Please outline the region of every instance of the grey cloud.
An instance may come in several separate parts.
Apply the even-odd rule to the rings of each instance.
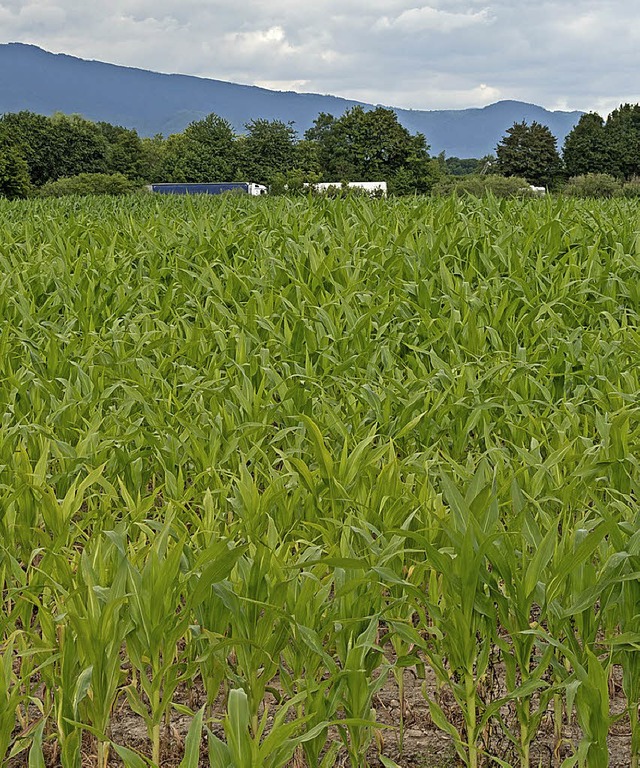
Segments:
[[[504,97],[525,100],[548,106],[608,111],[622,101],[640,101],[637,73],[640,63],[640,32],[633,0],[544,0],[540,5],[518,0],[322,0],[307,4],[292,0],[117,0],[105,4],[98,0],[0,0],[0,41],[29,41],[48,49],[143,68],[347,96],[384,104],[427,109],[480,106]]]

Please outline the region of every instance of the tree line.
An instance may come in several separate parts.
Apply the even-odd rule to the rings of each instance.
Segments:
[[[301,139],[291,125],[278,120],[257,119],[248,123],[244,134],[236,135],[228,121],[215,114],[193,122],[183,132],[168,136],[140,137],[137,131],[103,122],[92,122],[80,116],[58,114],[48,117],[26,111],[6,114],[0,118],[0,193],[15,197],[26,195],[30,188],[44,189],[62,179],[74,178],[82,174],[118,175],[138,185],[153,182],[188,182],[248,180],[278,188],[302,186],[305,181],[386,180],[392,192],[398,194],[428,191],[440,174],[440,164],[430,156],[425,137],[421,134],[412,134],[399,123],[393,110],[380,107],[369,111],[356,106],[338,118],[322,112]]]
[[[640,178],[640,105],[623,104],[605,119],[594,113],[585,114],[567,136],[561,154],[549,127],[536,123],[517,122],[505,132],[494,154],[481,159],[432,157],[424,134],[412,134],[400,124],[394,110],[380,107],[369,111],[357,106],[337,118],[327,113],[320,113],[311,127],[300,138],[292,125],[278,120],[254,119],[246,125],[243,135],[237,135],[228,121],[213,113],[188,125],[183,132],[168,136],[140,137],[137,131],[105,122],[93,122],[77,115],[55,114],[49,117],[25,111],[0,116],[0,197],[22,197],[34,192],[75,191],[77,178],[90,186],[99,184],[102,191],[122,192],[153,182],[253,181],[270,186],[273,192],[300,189],[305,182],[355,180],[371,181],[386,180],[391,194],[423,193],[446,186],[451,177],[501,176],[552,189],[590,190],[595,194],[613,194],[623,183]],[[496,189],[512,190],[518,187],[497,182]],[[470,188],[486,189],[486,183],[466,185]]]
[[[640,177],[640,105],[624,104],[609,114],[605,121],[598,113],[585,113],[565,139],[561,156],[557,149],[556,139],[547,127],[538,123],[515,123],[507,132],[496,148],[495,171],[503,175],[524,177],[531,183],[554,188],[568,180],[590,176],[606,176],[620,182],[627,182]]]

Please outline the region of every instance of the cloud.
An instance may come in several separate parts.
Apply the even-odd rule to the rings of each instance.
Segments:
[[[463,28],[480,24],[486,24],[490,19],[489,12],[486,8],[476,12],[468,11],[461,13],[450,12],[429,6],[423,6],[405,10],[393,19],[385,15],[377,21],[375,27],[380,30],[395,29],[414,34],[429,32],[449,33]]]
[[[295,54],[299,50],[287,40],[284,29],[280,25],[263,30],[257,30],[245,32],[237,32],[229,33],[224,36],[224,42],[228,51],[238,55],[274,55],[278,56]]]
[[[549,106],[609,110],[623,101],[640,101],[637,73],[640,68],[640,35],[635,0],[543,0],[534,5],[527,0],[401,0],[317,0],[311,3],[286,0],[109,0],[0,0],[0,42],[28,41],[49,50],[166,72],[178,72],[234,81],[340,95],[390,105],[428,109],[481,106],[499,98],[519,99]]]

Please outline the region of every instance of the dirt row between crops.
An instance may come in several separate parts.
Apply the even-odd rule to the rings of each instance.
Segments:
[[[419,679],[410,668],[404,672],[405,695],[403,744],[400,750],[400,702],[397,684],[391,674],[375,699],[376,718],[382,726],[376,740],[383,745],[383,754],[397,762],[403,768],[447,768],[460,765],[451,738],[435,727],[431,719],[426,695],[436,696],[435,676],[427,667],[425,679]],[[611,709],[620,716],[609,736],[610,768],[629,768],[630,732],[618,669],[611,685]],[[554,758],[553,722],[550,714],[545,720],[532,750],[531,765],[537,768],[552,768],[573,752],[580,736],[576,723],[566,724],[563,732],[564,740],[559,755]],[[150,756],[150,746],[142,719],[131,711],[123,694],[119,699],[112,717],[111,736],[113,741]],[[175,768],[183,758],[184,741],[191,719],[174,711],[161,762],[161,768]],[[519,763],[509,740],[496,729],[490,737],[489,750],[497,757],[516,767]],[[197,685],[189,689],[183,688],[178,697],[178,702],[194,709],[201,707],[205,700],[203,688]],[[95,748],[91,735],[85,734],[83,746],[83,768],[94,768],[97,764]],[[45,747],[46,768],[57,768],[60,764],[55,748],[50,742]],[[26,752],[8,762],[8,768],[20,768],[29,764]],[[440,704],[453,710],[451,697],[446,691],[440,693]],[[372,747],[369,758],[372,768],[381,766],[377,756],[377,747]],[[335,768],[348,768],[346,754],[340,753]],[[209,768],[204,737],[200,765]],[[216,704],[216,715],[223,716],[224,702],[222,695]],[[297,756],[291,763],[291,768],[306,768],[305,763]],[[114,768],[123,765],[112,751],[109,764]],[[221,725],[217,722],[211,729],[222,736]],[[275,707],[275,698],[266,704]]]

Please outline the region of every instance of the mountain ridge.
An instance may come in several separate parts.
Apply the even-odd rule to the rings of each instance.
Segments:
[[[55,112],[78,113],[93,121],[102,120],[138,130],[141,135],[168,134],[181,131],[191,122],[214,112],[228,120],[237,132],[241,132],[245,123],[256,118],[277,119],[292,123],[301,136],[321,111],[338,116],[356,104],[368,109],[383,105],[324,94],[277,91],[260,87],[176,73],[162,73],[95,60],[83,59],[63,53],[52,53],[32,44],[0,43],[0,113],[28,110],[42,114],[51,114]],[[411,131],[424,133],[433,154],[444,151],[447,156],[478,157],[491,153],[506,130],[515,122],[536,120],[548,126],[557,138],[559,146],[583,113],[578,112],[551,111],[537,105],[511,100],[503,100],[487,106],[456,110],[418,110],[392,107],[401,123]]]

